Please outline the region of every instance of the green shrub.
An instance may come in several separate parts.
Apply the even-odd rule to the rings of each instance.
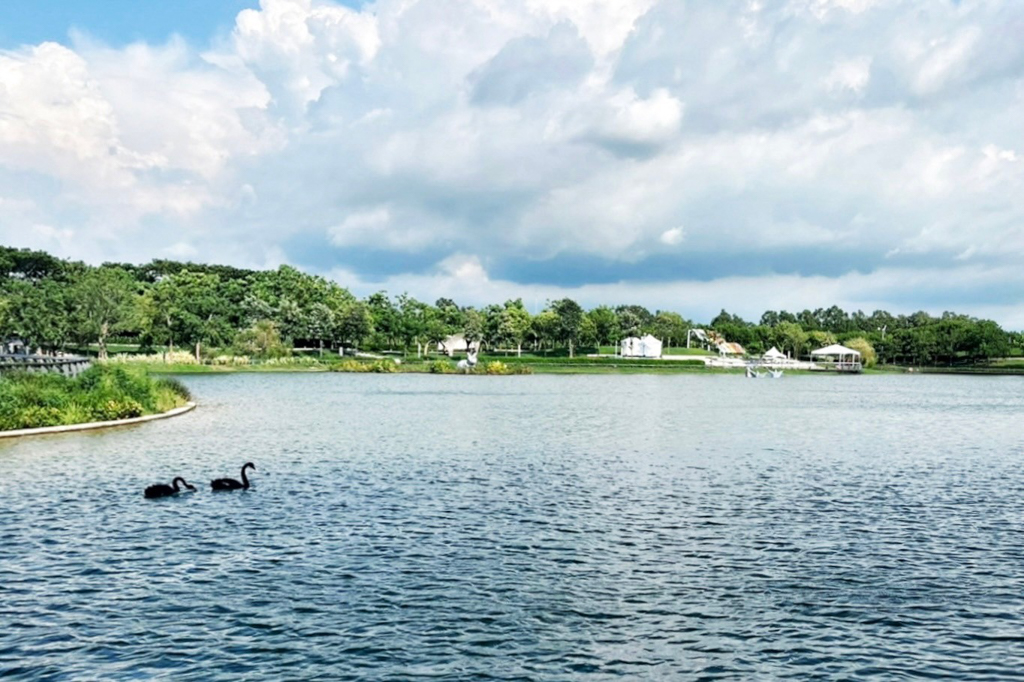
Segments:
[[[29,405],[21,410],[10,428],[19,429],[36,428],[59,425],[62,423],[61,418],[61,410],[55,407],[51,407],[39,405]]]
[[[330,367],[328,371],[337,372],[370,372],[368,364],[352,359],[347,359]]]
[[[504,375],[511,374],[511,370],[508,365],[500,361],[492,361],[485,364],[484,368],[484,372],[489,375]]]
[[[180,381],[176,379],[167,377],[162,377],[155,380],[155,388],[159,390],[166,390],[174,394],[185,401],[192,401],[192,396],[191,391]]]
[[[429,373],[442,374],[450,374],[455,372],[455,367],[450,361],[444,360],[435,360],[429,363],[428,367]]]
[[[110,399],[92,407],[91,414],[94,421],[110,421],[137,417],[142,416],[144,411],[142,405],[130,398],[125,398],[120,400]]]
[[[134,367],[104,364],[95,366],[73,379],[56,374],[11,374],[0,377],[0,430],[18,429],[130,418],[168,410],[183,404],[190,399],[189,391],[181,383],[171,379],[153,379]]]
[[[382,359],[371,362],[369,371],[375,373],[396,373],[398,370],[398,366],[393,360],[387,359]]]

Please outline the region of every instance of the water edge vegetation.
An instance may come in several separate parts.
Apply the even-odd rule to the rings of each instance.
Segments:
[[[100,364],[73,378],[47,373],[11,373],[0,376],[0,431],[67,425],[126,419],[165,412],[186,404],[191,398],[189,390],[177,380],[167,377],[152,377],[142,369]]]

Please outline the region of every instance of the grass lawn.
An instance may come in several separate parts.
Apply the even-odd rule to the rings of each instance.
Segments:
[[[662,349],[662,354],[675,356],[680,355],[693,355],[700,356],[715,355],[715,353],[699,348],[670,347]],[[603,355],[615,355],[619,350],[617,346],[601,346],[597,351]]]

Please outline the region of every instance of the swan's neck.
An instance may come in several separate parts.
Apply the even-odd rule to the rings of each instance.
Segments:
[[[172,482],[172,485],[175,492],[179,492],[180,490],[179,482],[187,486],[187,484],[184,479],[180,477],[176,477]]]
[[[247,467],[243,465],[241,472],[241,476],[244,489],[247,489],[251,486],[247,477],[246,472]]]

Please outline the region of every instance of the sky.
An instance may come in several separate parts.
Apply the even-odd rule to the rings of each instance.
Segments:
[[[954,310],[1024,329],[1024,2],[1006,0],[382,0],[344,4],[326,0],[1,0],[0,5],[0,242],[94,263],[170,258],[266,269],[287,263],[334,279],[361,296],[380,290],[476,306],[521,297],[532,310],[567,295],[586,305],[636,303],[706,321],[723,308],[756,321],[764,310],[829,307],[903,313]]]

